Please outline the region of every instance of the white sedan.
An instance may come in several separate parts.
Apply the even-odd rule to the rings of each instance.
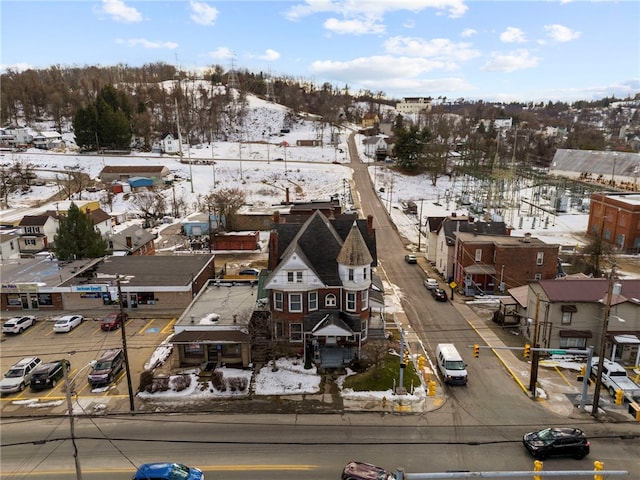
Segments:
[[[53,327],[54,332],[58,333],[69,332],[76,327],[82,323],[83,319],[83,315],[67,315],[59,318],[55,323]]]

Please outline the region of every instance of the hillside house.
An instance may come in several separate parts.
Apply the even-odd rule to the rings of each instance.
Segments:
[[[155,255],[155,248],[154,235],[148,231],[136,225],[132,225],[118,232],[111,234],[108,238],[108,249],[112,251],[114,256],[151,256]]]
[[[361,126],[363,129],[367,129],[375,127],[379,124],[380,120],[378,115],[374,112],[368,112],[364,114],[361,122]]]
[[[53,244],[58,227],[58,222],[57,218],[51,215],[44,214],[42,215],[25,215],[19,223],[20,232],[19,249],[22,255],[26,256],[30,256],[47,249]]]
[[[462,288],[465,295],[471,296],[477,294],[493,294],[498,291],[503,292],[507,289],[527,284],[529,282],[556,278],[558,271],[558,261],[559,245],[545,243],[541,240],[527,235],[523,237],[515,237],[503,235],[486,235],[464,232],[456,232],[456,249],[454,271],[454,280]]]
[[[39,132],[33,137],[32,142],[34,147],[39,149],[48,150],[58,148],[64,146],[64,143],[62,139],[62,135],[60,133],[53,131],[46,131],[42,132]]]
[[[355,220],[346,216],[330,220],[319,211],[315,211],[303,224],[274,223],[269,240],[269,273],[264,285],[267,291],[270,305],[272,329],[276,341],[283,342],[323,368],[342,368],[360,353],[361,345],[367,341],[371,313],[370,292],[372,285],[372,268],[377,265],[375,239],[371,216],[365,220]]]
[[[106,238],[112,234],[113,230],[113,224],[111,215],[100,208],[95,210],[87,210],[86,214],[88,215],[92,222],[94,227],[100,234],[104,238]]]
[[[2,230],[0,233],[0,262],[18,259],[20,258],[20,251],[19,246],[20,236],[17,230]]]
[[[396,110],[401,114],[418,114],[428,112],[432,109],[432,99],[429,97],[425,98],[421,97],[405,97],[402,101],[396,104]]]
[[[99,175],[100,180],[105,184],[109,184],[113,182],[129,182],[130,179],[140,177],[151,179],[154,185],[162,184],[170,178],[171,174],[170,170],[166,166],[160,165],[149,165],[127,166],[112,165],[110,166],[105,166],[101,171]]]

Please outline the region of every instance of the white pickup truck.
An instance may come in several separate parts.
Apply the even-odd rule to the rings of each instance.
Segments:
[[[601,381],[602,385],[606,387],[611,395],[615,396],[617,390],[622,390],[625,397],[630,396],[633,398],[640,398],[640,385],[636,384],[632,379],[628,377],[627,373],[623,366],[605,358],[603,365],[603,369]],[[592,360],[592,375],[596,377],[599,364],[599,358],[595,356]]]

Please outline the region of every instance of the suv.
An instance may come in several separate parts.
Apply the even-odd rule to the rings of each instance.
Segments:
[[[200,469],[193,467],[189,467],[185,465],[176,463],[150,463],[141,465],[137,470],[135,475],[133,476],[133,480],[145,480],[149,479],[166,480],[182,479],[187,480],[204,480],[204,474]]]
[[[2,333],[7,333],[20,334],[26,329],[34,325],[37,319],[33,316],[27,315],[28,316],[14,317],[9,319],[3,323],[2,328]]]
[[[92,388],[108,385],[114,381],[117,374],[122,370],[124,362],[124,355],[122,349],[112,349],[105,352],[100,359],[96,362],[88,376],[88,382]]]
[[[404,258],[405,262],[411,264],[417,264],[417,258],[415,254],[408,254],[404,256]]]
[[[581,459],[588,455],[590,450],[590,445],[588,440],[582,431],[576,428],[545,428],[545,429],[525,434],[523,438],[523,444],[532,455],[537,459],[542,460],[550,456],[570,456],[577,459]]]
[[[120,328],[124,322],[128,321],[128,315],[122,312],[114,313],[116,312],[107,314],[102,320],[100,326],[102,331],[107,331],[114,330]]]
[[[65,371],[69,372],[70,368],[70,362],[67,360],[60,360],[46,363],[42,363],[35,368],[31,377],[30,386],[33,391],[41,390],[55,387],[58,381],[64,377]]]
[[[36,357],[26,357],[21,360],[10,368],[0,382],[0,393],[3,394],[16,392],[24,390],[27,384],[29,384],[34,370],[41,362],[40,358]]]

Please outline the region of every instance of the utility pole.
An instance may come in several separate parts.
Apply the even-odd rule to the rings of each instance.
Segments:
[[[69,368],[68,364],[63,364],[63,368],[65,384],[66,398],[70,427],[70,434],[73,451],[73,455],[75,463],[76,479],[78,480],[82,480],[82,475],[79,454],[76,442],[73,406],[71,396],[71,387],[69,377]]]
[[[598,417],[600,393],[602,382],[602,375],[606,346],[606,339],[611,308],[612,298],[613,294],[616,265],[612,265],[608,284],[608,288],[604,312],[598,357],[598,364],[592,408],[592,416]]]
[[[538,364],[539,354],[536,349],[539,348],[538,341],[538,334],[539,322],[538,318],[539,312],[539,305],[540,301],[539,294],[536,294],[536,305],[534,325],[534,331],[532,339],[533,346],[534,348],[532,352],[529,389],[532,393],[535,399],[536,395],[536,388],[538,372]]]
[[[418,244],[417,248],[418,252],[420,252],[421,244],[422,228],[421,230],[422,225],[422,221],[423,203],[424,199],[420,199],[421,204],[420,207],[419,217],[418,230]]]
[[[122,345],[126,372],[127,384],[129,397],[130,409],[131,412],[135,412],[134,396],[133,393],[131,377],[126,340],[126,333],[125,326],[126,322],[121,285],[121,277],[117,273],[116,277],[118,291],[120,311],[121,321],[122,319],[121,328]]]

